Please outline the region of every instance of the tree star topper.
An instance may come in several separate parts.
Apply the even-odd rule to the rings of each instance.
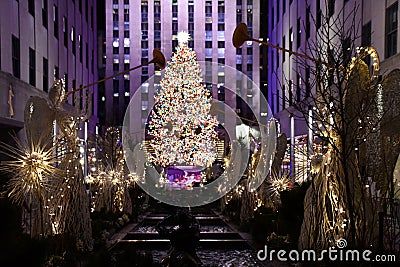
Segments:
[[[184,31],[180,31],[182,32],[178,32],[177,36],[178,42],[179,45],[183,44],[187,44],[188,42],[191,38],[189,33]]]

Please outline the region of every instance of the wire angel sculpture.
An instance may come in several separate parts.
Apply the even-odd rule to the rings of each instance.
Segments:
[[[49,91],[48,98],[33,96],[27,101],[24,112],[24,120],[27,140],[27,144],[21,143],[16,149],[2,145],[14,161],[6,162],[2,169],[8,168],[15,171],[9,183],[11,199],[18,199],[20,204],[24,204],[30,214],[29,232],[34,236],[43,236],[64,233],[74,238],[77,243],[82,244],[82,249],[91,250],[93,246],[92,240],[88,197],[82,169],[80,153],[80,140],[78,136],[78,130],[79,124],[86,120],[91,112],[87,108],[83,110],[73,109],[65,103],[65,85],[63,80],[55,80]],[[55,128],[59,128],[59,134],[55,134]],[[32,215],[33,211],[38,209],[41,211]],[[21,170],[30,170],[24,175]],[[30,186],[30,183],[38,186]],[[86,100],[90,102],[88,96]]]

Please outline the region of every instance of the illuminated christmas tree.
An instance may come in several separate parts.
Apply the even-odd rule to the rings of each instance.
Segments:
[[[189,35],[185,31],[178,34],[179,45],[176,50],[166,68],[164,78],[160,81],[161,88],[156,94],[154,107],[150,114],[147,129],[148,143],[154,152],[148,154],[151,162],[164,166],[179,165],[202,166],[210,166],[214,161],[217,155],[217,135],[216,128],[218,124],[216,118],[210,115],[211,99],[210,93],[204,85],[200,74],[201,70],[197,61],[196,54],[192,49],[187,46]]]

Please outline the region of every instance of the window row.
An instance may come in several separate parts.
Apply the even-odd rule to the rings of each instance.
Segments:
[[[53,23],[54,35],[58,40],[59,26],[59,14],[58,7],[55,3],[53,6],[53,18],[52,16]],[[44,28],[48,29],[48,15],[49,11],[48,6],[48,0],[42,0],[42,8],[41,12],[42,24]],[[35,16],[35,3],[37,4],[38,1],[32,0],[28,0],[28,11],[34,18]],[[94,27],[94,9],[92,5],[90,8],[90,24],[92,30]],[[85,0],[85,18],[86,22],[88,22],[89,14],[89,7],[88,0]],[[79,0],[79,10],[82,14],[82,0]]]
[[[17,78],[21,78],[21,66],[20,41],[18,37],[12,35],[11,41],[12,49],[11,57],[12,65],[12,71],[13,75]],[[32,86],[36,86],[36,65],[37,61],[36,58],[36,51],[31,47],[29,47],[28,56],[28,81]],[[43,90],[48,91],[48,60],[43,56]],[[89,68],[89,48],[88,43],[86,43],[85,50],[85,65],[88,70]],[[94,51],[92,48],[91,55],[91,70],[94,74]],[[55,73],[55,78],[59,78],[59,73],[58,68],[56,65],[54,69]],[[83,45],[81,43],[80,48],[80,61],[82,62],[83,49]]]

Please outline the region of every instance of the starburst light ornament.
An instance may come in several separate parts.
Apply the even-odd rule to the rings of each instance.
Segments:
[[[9,156],[13,160],[1,162],[0,171],[10,173],[12,177],[7,184],[9,191],[8,195],[13,202],[22,205],[27,197],[33,197],[37,201],[43,201],[47,192],[50,191],[51,185],[52,185],[49,178],[57,176],[58,172],[55,166],[57,160],[54,155],[55,149],[46,143],[32,144],[28,145],[24,144],[18,139],[15,136],[14,140],[18,147],[14,147],[5,143],[0,143],[0,147],[5,155]]]

